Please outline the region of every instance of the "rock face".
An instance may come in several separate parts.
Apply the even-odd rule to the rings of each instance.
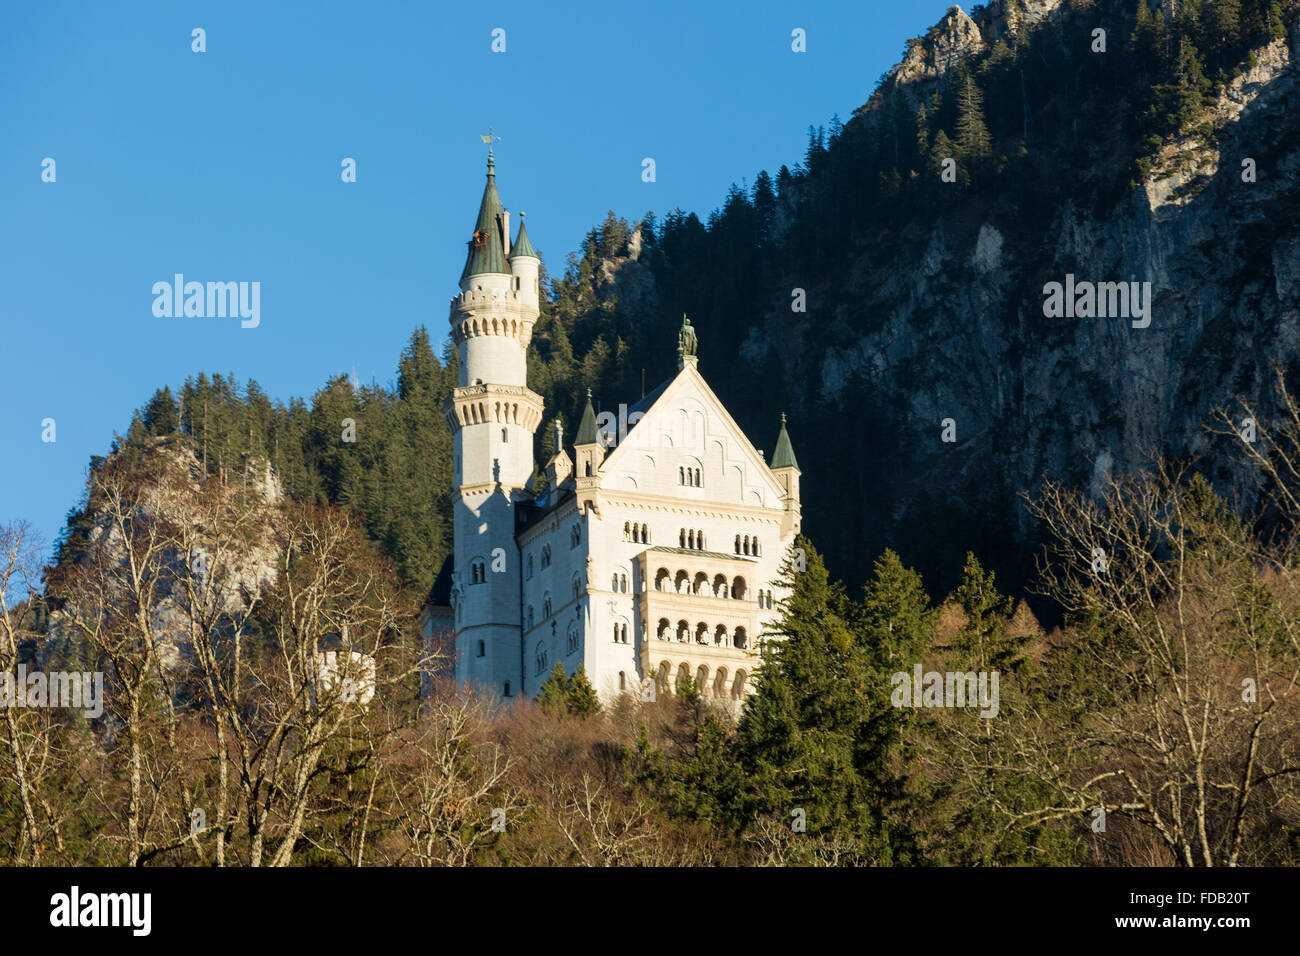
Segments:
[[[984,50],[986,45],[978,26],[959,6],[952,6],[941,20],[924,38],[910,40],[903,62],[894,68],[891,74],[901,84],[914,84],[927,80],[938,79],[959,61]]]
[[[804,398],[804,417],[843,421],[854,434],[908,436],[879,451],[889,462],[877,475],[838,481],[889,517],[867,548],[904,539],[928,520],[940,535],[949,505],[999,512],[994,526],[1012,534],[1031,530],[1015,496],[1048,475],[1093,488],[1107,475],[1142,468],[1152,452],[1201,457],[1221,488],[1251,504],[1247,480],[1235,467],[1231,441],[1206,429],[1216,407],[1232,407],[1240,394],[1270,410],[1274,364],[1300,372],[1300,150],[1294,103],[1300,103],[1300,24],[1292,22],[1289,35],[1257,51],[1254,65],[1228,85],[1197,131],[1166,145],[1143,182],[1108,207],[1063,202],[1044,224],[1007,221],[968,202],[961,213],[909,225],[913,233],[856,260],[815,340],[805,327],[774,316],[751,332],[740,355],[757,367],[776,341],[790,370],[786,384]],[[1149,328],[1135,328],[1127,318],[1050,318],[1044,315],[1044,285],[1069,275],[1095,282],[1149,282],[1154,305]],[[953,8],[930,36],[913,44],[895,76],[923,88],[990,41],[970,18]],[[806,524],[814,540],[844,520],[821,521],[811,507]],[[1052,17],[1058,4],[1023,4],[1028,18]],[[955,421],[956,443],[940,442],[940,422]],[[1253,159],[1254,181],[1243,181],[1244,161]]]
[[[168,469],[181,480],[175,485],[143,485],[138,509],[133,513],[142,523],[171,528],[186,524],[199,544],[186,555],[173,546],[167,546],[148,565],[160,569],[157,599],[151,619],[161,665],[169,671],[179,666],[193,654],[189,641],[189,616],[180,579],[187,566],[194,568],[218,597],[222,612],[238,617],[251,600],[276,583],[280,553],[274,542],[275,515],[284,495],[279,482],[268,467],[263,473],[246,475],[251,504],[260,516],[255,539],[223,554],[220,571],[216,571],[214,553],[221,529],[194,524],[195,511],[188,507],[192,496],[200,492],[203,482],[202,467],[187,444],[175,444],[167,448],[157,447],[148,453],[164,461]],[[87,540],[94,545],[107,538],[109,553],[124,567],[128,557],[122,536],[105,510],[97,510],[93,494]],[[51,613],[44,654],[58,654],[71,642],[77,642],[77,632],[69,617],[79,610],[67,605]],[[112,467],[114,457],[110,456],[104,467]],[[142,549],[143,538],[134,545]]]

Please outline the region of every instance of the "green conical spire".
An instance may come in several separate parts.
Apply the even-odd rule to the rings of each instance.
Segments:
[[[497,274],[509,274],[504,255],[504,240],[501,233],[503,207],[495,184],[494,159],[489,151],[487,179],[473,236],[468,243],[469,248],[467,260],[460,281],[475,275],[492,273]]]
[[[773,469],[789,467],[799,468],[786,427],[786,416],[782,412],[781,419],[781,427],[772,461],[769,467]]]
[[[574,442],[575,446],[598,443],[598,438],[595,415],[591,400],[591,390],[587,388],[587,401]]]
[[[520,212],[520,227],[518,235],[511,249],[510,256],[511,259],[521,256],[527,256],[541,259],[531,244],[526,231],[525,218],[525,213]]]

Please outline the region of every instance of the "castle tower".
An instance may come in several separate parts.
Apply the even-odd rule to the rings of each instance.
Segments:
[[[443,409],[453,435],[454,589],[457,681],[513,696],[521,685],[522,657],[520,630],[521,569],[514,539],[514,507],[519,500],[528,497],[527,485],[534,468],[532,437],[542,418],[543,398],[526,387],[526,356],[533,329],[539,315],[538,257],[521,222],[519,236],[511,247],[508,215],[501,202],[495,182],[494,159],[490,149],[486,183],[460,284],[461,293],[451,299],[449,320],[459,359],[459,382]]]
[[[790,534],[798,534],[801,529],[801,506],[799,480],[801,472],[797,463],[786,427],[786,415],[782,413],[780,430],[775,450],[769,468],[783,488],[781,500],[785,513],[782,523],[781,534],[783,539]]]

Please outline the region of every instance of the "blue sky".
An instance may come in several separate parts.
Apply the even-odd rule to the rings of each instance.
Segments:
[[[808,125],[849,117],[901,55],[905,41],[939,20],[948,2],[554,3],[86,3],[0,4],[0,523],[27,519],[49,546],[82,491],[89,455],[101,454],[155,389],[205,370],[256,379],[272,397],[309,396],[332,374],[355,370],[362,381],[391,382],[400,350],[419,323],[441,338],[482,190],[485,150],[477,135],[495,127],[498,185],[516,227],[518,210],[527,211],[530,236],[555,276],[586,233],[611,210],[631,220],[679,207],[704,217],[721,203],[729,186],[802,159]],[[151,287],[179,272],[191,280],[261,282],[261,325],[243,330],[238,319],[156,318]],[[357,183],[340,182],[343,157],[357,160]],[[806,30],[807,53],[791,52],[791,30]],[[641,182],[642,158],[656,160],[657,182]],[[206,53],[190,50],[195,26],[206,30]],[[40,181],[45,157],[56,160],[56,182]],[[505,29],[506,52],[491,52],[493,29]],[[56,442],[40,440],[46,417],[56,419]]]

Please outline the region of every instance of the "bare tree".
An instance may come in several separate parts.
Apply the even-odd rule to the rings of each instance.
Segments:
[[[48,791],[50,766],[56,757],[49,712],[16,708],[11,700],[3,710],[3,740],[0,744],[0,776],[11,781],[15,789],[19,814],[19,828],[10,853],[12,865],[40,865],[48,841],[61,854],[64,850],[61,813],[55,810]],[[19,661],[20,645],[30,633],[39,564],[39,549],[29,526],[21,524],[0,526],[0,675],[14,672]],[[15,685],[15,694],[24,690]]]
[[[1262,545],[1204,480],[1184,466],[1157,462],[1151,472],[1110,480],[1096,499],[1049,481],[1028,506],[1046,530],[1049,542],[1040,570],[1044,589],[1071,614],[1073,637],[1067,649],[1052,658],[1047,676],[1078,727],[1067,736],[1041,733],[1041,723],[1024,720],[1008,772],[1036,774],[1061,797],[1054,805],[1022,813],[1020,822],[1099,812],[1127,816],[1153,831],[1180,865],[1210,865],[1267,859],[1270,820],[1295,814],[1300,734],[1300,649],[1294,624],[1300,604],[1293,556]]]

